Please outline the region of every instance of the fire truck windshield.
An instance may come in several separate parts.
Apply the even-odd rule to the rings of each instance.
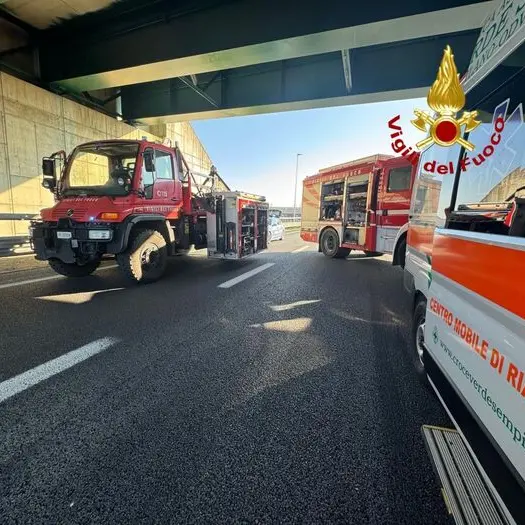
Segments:
[[[84,195],[109,195],[113,196],[126,195],[130,192],[139,148],[139,144],[120,142],[83,145],[75,150],[67,166],[62,188],[62,192],[65,196]]]

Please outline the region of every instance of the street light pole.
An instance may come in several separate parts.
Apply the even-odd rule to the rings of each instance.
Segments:
[[[295,182],[294,200],[293,211],[293,219],[295,223],[296,215],[296,203],[297,191],[298,173],[299,157],[303,155],[297,152],[296,159]]]

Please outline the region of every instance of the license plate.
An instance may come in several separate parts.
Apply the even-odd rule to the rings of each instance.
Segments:
[[[72,237],[72,233],[67,231],[58,231],[56,232],[58,240],[59,239],[71,239]]]

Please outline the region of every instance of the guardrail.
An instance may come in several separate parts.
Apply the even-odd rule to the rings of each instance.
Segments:
[[[13,255],[26,254],[31,252],[28,235],[0,237],[0,256],[8,256]],[[32,213],[0,213],[0,221],[15,221],[13,220],[28,221],[36,218],[39,216]]]
[[[34,219],[38,217],[39,216],[34,214],[18,213],[0,213],[0,220],[30,220]]]
[[[0,257],[10,256],[15,255],[23,255],[31,253],[31,250],[29,242],[29,237],[19,236],[13,237],[0,237]]]

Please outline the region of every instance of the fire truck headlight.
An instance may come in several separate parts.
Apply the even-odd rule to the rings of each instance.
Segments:
[[[89,239],[92,240],[109,240],[111,237],[111,230],[90,230],[89,233]]]

